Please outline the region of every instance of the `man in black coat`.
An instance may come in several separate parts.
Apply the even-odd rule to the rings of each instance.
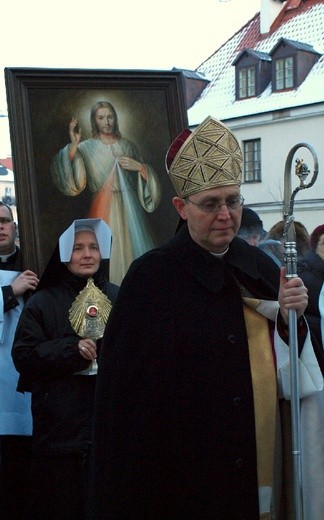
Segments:
[[[306,341],[307,327],[302,315],[307,303],[307,291],[299,277],[287,282],[284,275],[266,254],[235,236],[239,228],[244,200],[240,193],[242,157],[238,143],[232,133],[218,121],[208,117],[193,133],[185,131],[167,153],[167,168],[177,193],[173,203],[183,222],[173,239],[163,247],[151,251],[134,261],[124,279],[103,340],[95,401],[93,474],[91,518],[117,520],[257,520],[260,513],[268,514],[277,504],[278,495],[274,489],[275,458],[277,393],[287,396],[286,370],[289,356],[288,349],[280,337],[287,339],[287,309],[297,309],[303,357],[302,370],[306,370],[306,351],[316,369],[312,381],[319,379],[319,371],[311,344]],[[312,382],[304,393],[316,392]],[[272,336],[276,343],[276,360],[273,353]]]

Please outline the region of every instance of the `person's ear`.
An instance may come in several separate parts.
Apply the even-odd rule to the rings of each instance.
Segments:
[[[174,197],[172,200],[172,202],[174,206],[181,218],[185,220],[187,219],[186,208],[187,205],[183,199],[179,197]]]

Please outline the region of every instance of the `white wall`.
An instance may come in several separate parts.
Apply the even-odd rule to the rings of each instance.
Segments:
[[[11,147],[9,129],[9,121],[7,116],[1,116],[1,113],[0,115],[0,157],[2,158],[11,157]]]
[[[244,140],[261,138],[261,155],[262,183],[242,183],[242,192],[247,205],[252,205],[253,209],[258,212],[264,223],[266,229],[282,218],[281,205],[284,199],[284,189],[285,167],[288,154],[293,147],[299,143],[305,143],[311,146],[316,152],[319,164],[319,172],[316,182],[312,187],[300,191],[296,194],[294,206],[295,220],[301,221],[310,231],[320,224],[324,224],[324,150],[323,141],[324,119],[324,106],[304,107],[272,114],[260,115],[256,117],[247,118],[229,125],[241,144]],[[300,185],[299,179],[295,174],[295,158],[303,159],[311,171],[305,183],[310,183],[314,170],[314,162],[311,153],[305,148],[300,148],[296,153],[292,162],[290,174],[292,190]],[[318,204],[317,199],[322,199]]]

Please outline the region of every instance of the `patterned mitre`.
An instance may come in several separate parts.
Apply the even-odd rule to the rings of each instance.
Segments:
[[[171,180],[178,196],[184,198],[196,193],[212,188],[231,185],[240,185],[242,174],[242,153],[238,141],[230,130],[219,121],[209,116],[192,132],[186,130],[177,137],[168,150],[166,157],[166,166]]]

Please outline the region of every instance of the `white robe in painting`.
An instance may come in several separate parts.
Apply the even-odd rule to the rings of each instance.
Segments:
[[[23,298],[18,296],[19,304],[20,305],[4,313],[3,294],[0,289],[0,435],[31,435],[32,431],[31,400],[31,395],[28,393],[21,393],[16,391],[19,375],[14,366],[11,353],[14,336],[16,328],[23,306]],[[0,282],[1,286],[10,285],[20,272],[5,270],[0,270]]]
[[[103,143],[98,139],[89,139],[80,143],[73,163],[69,158],[69,144],[54,157],[51,168],[53,179],[59,190],[67,196],[75,196],[82,192],[87,184],[93,195],[92,204],[87,216],[103,218],[110,226],[112,231],[112,247],[110,261],[110,281],[119,285],[132,261],[147,251],[157,246],[154,236],[147,220],[146,212],[151,213],[158,207],[161,197],[161,186],[156,173],[150,165],[145,164],[148,178],[146,182],[138,172],[124,170],[118,163],[118,157],[125,156],[144,163],[136,146],[126,139],[121,138],[116,143],[109,145]]]

